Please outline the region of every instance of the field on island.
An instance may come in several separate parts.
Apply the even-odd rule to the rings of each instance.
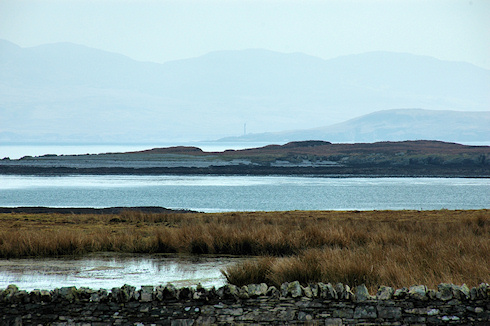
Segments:
[[[298,280],[302,283],[321,281],[335,283],[340,282],[354,286],[364,283],[373,291],[381,284],[398,288],[421,284],[434,288],[440,283],[466,284],[471,287],[490,280],[490,210],[440,210],[436,211],[307,211],[208,213],[170,213],[166,214],[127,212],[114,215],[30,214],[18,213],[0,214],[0,258],[39,257],[67,255],[80,255],[91,252],[177,253],[250,256],[250,260],[226,269],[223,273],[229,282],[238,285],[263,282],[278,285],[284,282]]]

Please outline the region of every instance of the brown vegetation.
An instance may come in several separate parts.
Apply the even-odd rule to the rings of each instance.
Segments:
[[[205,152],[196,147],[185,147],[181,146],[175,147],[161,148],[129,153],[134,154],[146,153],[151,154],[172,154],[207,155],[217,155],[247,157],[259,155],[274,155],[281,156],[285,154],[293,154],[316,155],[321,156],[342,154],[346,155],[359,154],[371,154],[375,153],[396,154],[406,152],[414,154],[424,154],[428,155],[441,154],[447,155],[452,154],[490,154],[490,146],[471,146],[453,143],[438,141],[419,140],[415,141],[396,141],[392,142],[388,141],[369,143],[332,143],[324,141],[300,141],[292,142],[282,145],[269,145],[262,147],[238,150],[229,150],[222,152]]]
[[[282,145],[269,145],[264,147],[239,150],[226,150],[222,152],[206,152],[194,147],[179,147],[159,148],[138,152],[89,155],[25,157],[18,160],[0,160],[0,174],[46,175],[88,174],[105,175],[109,174],[126,175],[207,175],[326,175],[352,177],[357,176],[392,177],[396,176],[471,177],[490,177],[490,146],[469,146],[438,141],[420,141],[385,142],[352,144],[334,144],[322,141],[305,141],[293,142]]]
[[[252,212],[208,214],[200,213],[178,214],[158,214],[127,212],[117,215],[7,214],[0,214],[0,258],[80,254],[97,251],[115,251],[141,253],[170,252],[201,254],[224,254],[262,256],[230,268],[223,272],[229,282],[237,285],[264,282],[277,285],[283,282],[297,280],[303,283],[319,281],[336,283],[341,282],[354,286],[363,282],[372,289],[381,284],[396,287],[424,284],[433,287],[441,282],[464,283],[470,286],[489,281],[490,269],[490,210],[462,211],[383,211],[365,212],[305,211],[283,212]]]
[[[265,166],[277,160],[288,161],[292,163],[299,163],[305,160],[312,162],[323,161],[338,162],[344,166],[363,166],[368,167],[379,166],[412,167],[417,166],[421,167],[432,166],[444,167],[453,166],[479,168],[485,168],[476,170],[476,175],[483,176],[489,165],[488,158],[490,154],[490,146],[473,146],[437,141],[418,140],[410,141],[340,144],[335,144],[324,141],[300,141],[292,142],[282,145],[270,145],[262,147],[238,150],[227,150],[223,152],[204,152],[198,148],[192,147],[181,147],[159,148],[145,151],[129,153],[134,155],[149,154],[186,154],[190,157],[196,156],[228,160],[233,159],[246,159],[260,165]],[[275,173],[281,173],[279,168],[275,167]],[[315,173],[314,171],[308,170],[302,173]],[[320,173],[330,173],[329,169]],[[353,173],[344,170],[344,174]],[[433,171],[437,176],[440,172]],[[380,174],[371,172],[366,174]],[[340,173],[335,170],[334,174]]]

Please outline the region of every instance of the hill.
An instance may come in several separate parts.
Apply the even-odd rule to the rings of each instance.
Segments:
[[[221,152],[205,152],[195,147],[181,147],[157,148],[137,152],[100,154],[96,155],[46,155],[38,157],[25,157],[18,160],[4,159],[0,161],[0,174],[124,174],[163,175],[167,174],[178,175],[207,175],[211,174],[234,175],[299,175],[362,176],[384,177],[389,176],[490,177],[490,146],[467,146],[459,144],[433,141],[416,141],[338,144],[322,141],[304,141],[242,150],[228,150]]]
[[[275,132],[331,125],[375,111],[404,107],[414,107],[444,110],[477,111],[488,110],[490,101],[490,71],[465,63],[443,61],[428,57],[398,53],[374,52],[325,60],[299,53],[281,53],[257,49],[253,50],[213,52],[200,57],[161,64],[135,61],[124,56],[69,43],[51,44],[24,49],[6,41],[0,41],[0,142],[141,142],[209,140],[242,133],[244,122],[250,132]]]
[[[324,127],[311,129],[287,131],[272,133],[250,134],[238,137],[228,137],[220,140],[230,142],[285,142],[315,139],[336,142],[365,142],[388,141],[419,140],[430,139],[450,142],[475,143],[490,144],[490,111],[472,112],[437,110],[405,109],[378,111],[340,123]]]

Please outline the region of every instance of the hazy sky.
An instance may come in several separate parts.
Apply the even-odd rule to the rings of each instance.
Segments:
[[[261,48],[283,52],[301,52],[327,59],[342,55],[381,50],[427,55],[446,60],[465,61],[490,69],[490,0],[398,0],[394,1],[372,0],[311,1],[307,0],[288,1],[264,0],[216,0],[212,1],[198,0],[96,0],[0,0],[0,37],[25,47],[58,42],[70,42],[124,54],[137,60],[159,62],[199,56],[214,50],[232,50],[252,48]]]

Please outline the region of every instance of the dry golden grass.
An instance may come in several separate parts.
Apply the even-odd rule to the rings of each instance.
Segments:
[[[230,283],[239,284],[264,282],[277,285],[287,281],[298,280],[303,283],[318,281],[337,283],[342,282],[353,286],[364,283],[373,290],[380,284],[396,287],[424,284],[434,286],[441,282],[464,283],[473,286],[490,280],[490,210],[462,211],[440,210],[436,211],[387,211],[353,212],[316,211],[220,213],[216,214],[165,214],[123,213],[119,215],[0,214],[0,257],[52,256],[100,251],[115,251],[141,253],[170,252],[201,254],[224,254],[266,256],[227,269],[224,273]]]
[[[304,284],[312,282],[340,282],[354,286],[364,284],[374,292],[380,284],[398,288],[415,284],[424,284],[434,288],[440,283],[444,282],[474,286],[490,280],[490,217],[488,211],[439,211],[437,212],[379,212],[376,217],[376,212],[361,213],[364,217],[347,217],[343,220],[330,220],[330,224],[316,225],[316,228],[305,228],[307,234],[316,239],[318,246],[309,247],[290,257],[266,258],[233,266],[222,272],[231,284],[241,285],[249,283],[246,275],[250,274],[252,279],[278,286],[283,283],[297,280]],[[256,277],[259,270],[262,277]]]

